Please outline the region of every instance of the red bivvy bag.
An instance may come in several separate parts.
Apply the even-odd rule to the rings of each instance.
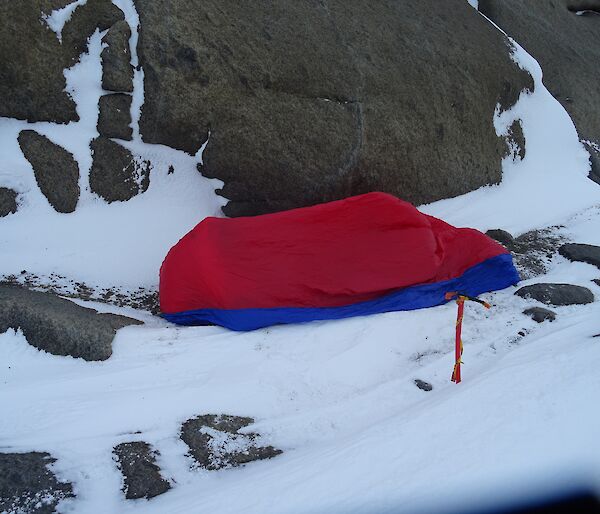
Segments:
[[[203,220],[170,250],[162,265],[160,275],[160,305],[164,318],[183,325],[216,324],[235,330],[250,330],[276,324],[323,320],[435,306],[446,302],[445,292],[456,291],[471,296],[517,284],[519,278],[510,254],[505,248],[479,231],[468,228],[456,228],[437,218],[423,214],[410,204],[386,193],[370,193],[338,201],[266,215],[233,219],[209,217]]]

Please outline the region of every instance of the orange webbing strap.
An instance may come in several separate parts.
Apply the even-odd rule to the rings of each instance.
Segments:
[[[490,304],[475,297],[472,297],[455,292],[448,292],[444,297],[448,300],[455,298],[458,306],[458,310],[456,324],[455,355],[455,362],[452,375],[451,380],[457,384],[461,382],[461,367],[462,361],[463,345],[461,336],[464,311],[464,303],[468,300],[474,301],[481,304],[486,308],[491,308]]]
[[[451,380],[457,384],[461,382],[461,366],[462,362],[461,359],[463,351],[463,346],[461,336],[465,298],[462,296],[458,296],[457,301],[458,309],[456,325],[455,357],[455,363],[452,375]]]

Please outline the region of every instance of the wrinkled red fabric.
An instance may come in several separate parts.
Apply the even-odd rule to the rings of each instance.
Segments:
[[[436,218],[421,213],[413,206],[386,193],[370,193],[334,202],[267,215],[234,219],[210,217],[203,220],[172,248],[165,259],[160,271],[160,305],[163,313],[173,313],[198,309],[231,309],[285,307],[334,307],[370,300],[405,287],[442,281],[458,277],[470,267],[506,251],[503,247],[477,230],[466,228],[456,228]]]

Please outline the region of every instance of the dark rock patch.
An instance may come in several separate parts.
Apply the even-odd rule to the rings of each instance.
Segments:
[[[584,262],[595,266],[600,269],[600,247],[594,245],[573,243],[569,243],[561,246],[559,250],[559,254],[571,261]]]
[[[415,379],[414,382],[416,386],[420,389],[424,391],[431,391],[434,387],[429,383],[419,379]]]
[[[592,280],[596,285],[600,286],[600,279],[594,279]]]
[[[210,470],[215,470],[242,465],[257,460],[269,459],[284,452],[271,446],[258,446],[259,433],[240,433],[239,430],[254,423],[254,418],[226,415],[203,415],[188,420],[183,423],[180,436],[190,449],[190,454],[200,467]]]
[[[32,122],[47,121],[58,123],[65,123],[79,120],[73,100],[65,91],[66,83],[63,71],[65,67],[62,48],[55,34],[41,19],[42,14],[38,2],[28,1],[7,1],[0,2],[0,88],[0,116],[15,118]]]
[[[17,192],[11,189],[3,187],[0,187],[0,217],[6,216],[17,211]]]
[[[122,473],[124,478],[124,486],[123,491],[127,499],[152,498],[168,491],[171,487],[168,481],[161,476],[161,471],[159,467],[156,463],[156,457],[158,452],[152,450],[151,446],[145,442],[126,442],[118,445],[114,448],[113,452],[117,460],[118,466]]]
[[[126,94],[117,93],[102,96],[100,97],[99,106],[99,114],[97,128],[100,135],[109,138],[114,138],[128,140],[132,140],[131,116],[130,109],[132,100],[131,96]]]
[[[514,245],[514,239],[512,235],[508,232],[504,230],[500,229],[489,229],[485,234],[489,237],[495,240],[503,245],[507,247]]]
[[[584,287],[568,284],[546,283],[532,284],[534,285],[525,286],[516,291],[515,294],[523,298],[529,299],[533,299],[545,304],[557,306],[578,305],[592,303],[594,300],[594,295],[590,290]]]
[[[230,200],[223,212],[231,216],[258,214],[303,206],[376,190],[391,193],[417,204],[458,195],[501,179],[501,160],[507,144],[496,135],[491,119],[498,103],[505,110],[514,104],[523,89],[534,87],[530,76],[512,62],[508,40],[463,0],[447,0],[443,9],[433,0],[373,3],[363,0],[316,2],[241,3],[235,0],[176,0],[166,3],[160,0],[135,1],[141,24],[138,52],[144,73],[145,100],[139,125],[144,141],[169,145],[193,154],[207,141],[201,173],[225,181],[220,194]]]
[[[104,137],[98,137],[91,142],[93,161],[89,177],[91,190],[109,202],[120,201],[126,201],[147,190],[149,182],[150,163],[133,156],[131,152],[120,145]]]
[[[58,481],[55,475],[47,467],[57,460],[47,453],[35,452],[29,453],[0,453],[0,512],[11,514],[49,514],[54,512],[57,505],[65,499],[74,497],[71,483]]]
[[[600,62],[600,18],[596,13],[589,16],[577,16],[572,11],[598,12],[598,0],[581,0],[524,2],[520,0],[479,0],[479,10],[493,21],[511,37],[518,41],[540,64],[544,72],[544,84],[570,115],[582,140],[597,145],[600,141],[600,90],[597,86],[600,82],[600,66],[589,65]],[[590,177],[599,179],[598,174],[591,173]]]
[[[131,36],[131,31],[129,25],[124,21],[119,21],[112,26],[102,40],[108,46],[102,50],[101,56],[102,62],[102,88],[105,90],[119,92],[133,92],[133,68],[130,62],[131,58],[129,44],[129,40]]]
[[[508,154],[511,155],[513,160],[524,160],[526,153],[526,143],[521,120],[519,119],[514,121],[509,128],[507,136]]]
[[[551,322],[555,320],[557,314],[548,309],[543,308],[539,307],[532,307],[524,310],[523,314],[530,316],[532,319],[538,323],[542,323],[542,322],[547,320]]]
[[[0,284],[0,333],[12,328],[21,329],[29,344],[39,349],[55,355],[70,356],[90,361],[107,360],[112,353],[112,342],[117,330],[124,326],[142,324],[139,320],[111,314],[98,314],[95,310],[79,306],[68,300],[59,297],[51,293],[34,291],[16,285]]]
[[[587,148],[590,154],[590,167],[589,178],[598,184],[600,184],[600,151],[597,146],[593,147],[586,145]]]
[[[60,146],[54,143],[44,136],[32,130],[24,130],[19,133],[18,140],[22,152],[33,168],[36,181],[41,191],[55,210],[62,213],[69,213],[75,210],[79,197],[79,169],[73,155]]]
[[[103,31],[108,29],[119,21],[124,20],[124,15],[122,11],[109,0],[88,0],[85,4],[78,6],[74,11],[62,30],[62,47],[67,60],[71,64],[78,60],[79,56],[87,50],[87,42],[89,37],[94,33],[96,29]]]
[[[76,282],[58,274],[53,273],[48,276],[40,276],[23,269],[19,275],[6,275],[0,276],[0,283],[24,286],[31,289],[53,293],[58,295],[76,299],[97,301],[120,307],[131,307],[137,309],[150,311],[153,315],[159,313],[158,293],[156,289],[141,287],[132,290],[113,287],[94,287],[82,282]]]
[[[567,0],[567,8],[573,12],[592,11],[600,13],[600,0]]]
[[[549,228],[533,230],[523,234],[515,238],[509,233],[500,229],[493,229],[486,232],[487,235],[504,245],[512,253],[514,260],[516,266],[522,279],[527,279],[544,274],[547,270],[547,266],[548,262],[556,252],[561,243],[565,240],[557,232],[558,227],[549,227]]]

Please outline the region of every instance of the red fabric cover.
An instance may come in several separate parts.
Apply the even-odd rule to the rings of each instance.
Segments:
[[[173,313],[198,309],[229,309],[287,307],[335,307],[370,300],[408,286],[437,282],[457,277],[472,266],[507,251],[502,246],[476,230],[456,228],[438,219],[421,213],[412,205],[385,193],[371,193],[342,200],[278,213],[246,218],[206,218],[179,241],[169,252],[161,268],[160,281],[160,306],[163,313]]]

